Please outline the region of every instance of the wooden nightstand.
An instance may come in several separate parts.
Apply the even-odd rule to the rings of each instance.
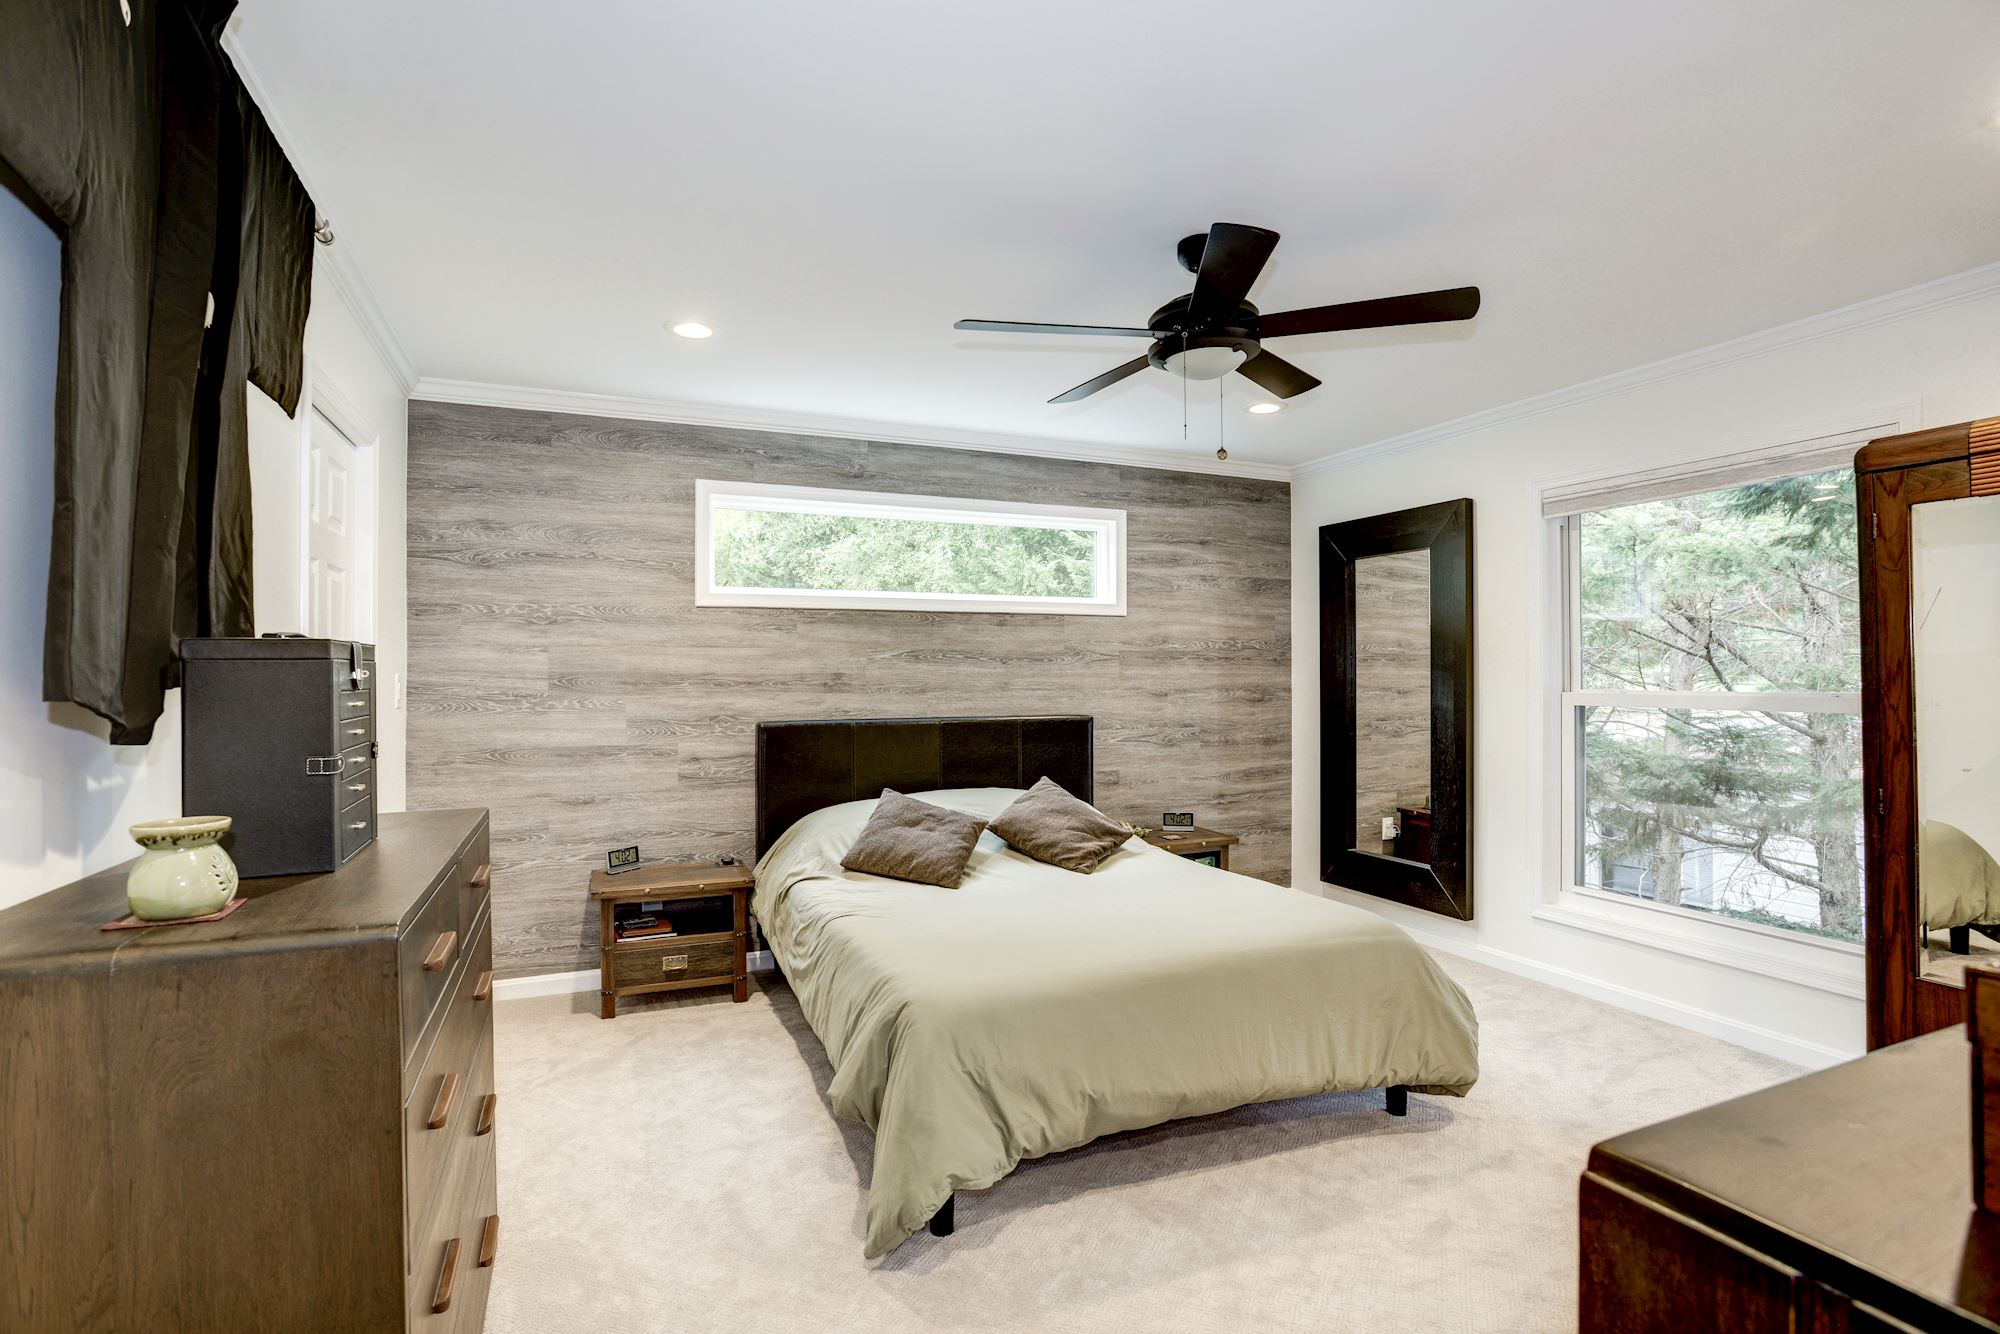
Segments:
[[[591,876],[590,895],[600,906],[601,956],[600,1017],[615,1017],[617,997],[728,984],[733,986],[735,1002],[747,1001],[748,900],[755,883],[748,866],[705,864],[650,866],[614,876],[599,868]],[[641,916],[640,904],[662,904],[653,916],[666,918],[675,930],[673,935],[619,939],[617,923]]]
[[[1226,870],[1228,866],[1228,849],[1240,841],[1237,836],[1200,827],[1190,829],[1174,830],[1154,829],[1144,837],[1148,843],[1188,859]]]

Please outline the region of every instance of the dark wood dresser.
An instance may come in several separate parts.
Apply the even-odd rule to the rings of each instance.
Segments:
[[[1581,1185],[1580,1327],[1587,1334],[1797,1331],[1801,1334],[1920,1330],[1989,1331],[2000,1329],[2000,1217],[1974,1212],[1972,1191],[1970,1049],[1962,1026],[1876,1051],[1867,1057],[1601,1143],[1593,1149]]]
[[[333,873],[243,881],[244,906],[213,924],[99,932],[125,911],[123,866],[0,911],[0,1329],[11,1331],[475,1331],[481,1328],[497,1238],[487,816],[481,809],[383,815],[377,840]]]

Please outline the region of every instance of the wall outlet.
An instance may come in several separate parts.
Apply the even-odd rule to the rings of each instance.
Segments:
[[[1384,842],[1392,841],[1398,837],[1399,831],[1397,822],[1394,817],[1384,817],[1381,821],[1381,837]]]

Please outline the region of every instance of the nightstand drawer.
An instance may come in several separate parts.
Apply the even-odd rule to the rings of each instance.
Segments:
[[[735,977],[738,942],[732,938],[710,939],[703,943],[670,940],[655,944],[620,944],[611,951],[614,986],[621,988],[700,980],[729,980]]]

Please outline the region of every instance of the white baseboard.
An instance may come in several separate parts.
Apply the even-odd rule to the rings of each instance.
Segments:
[[[498,999],[512,999],[582,992],[595,993],[599,991],[601,979],[599,969],[582,970],[541,974],[495,980],[494,987]],[[746,956],[748,969],[753,972],[772,968],[774,964],[769,951],[753,951]]]
[[[596,992],[600,987],[600,970],[591,969],[566,972],[550,973],[494,980],[494,990],[498,999],[513,999],[579,992]]]
[[[1404,927],[1425,946],[1492,966],[1507,972],[1595,999],[1812,1069],[1821,1069],[1862,1055],[1799,1039],[1776,1031],[1604,981],[1482,944],[1464,942],[1416,929]]]

